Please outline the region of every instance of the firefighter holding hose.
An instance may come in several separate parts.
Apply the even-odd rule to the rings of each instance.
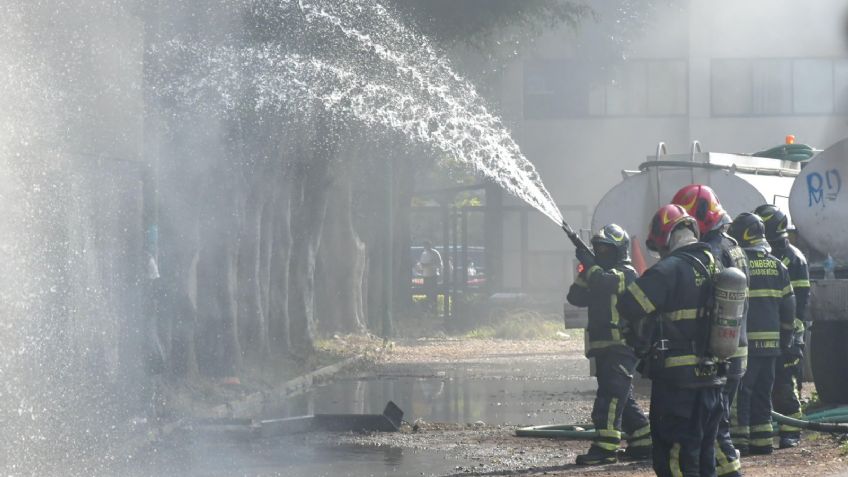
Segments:
[[[628,234],[619,225],[611,224],[604,227],[591,238],[592,252],[585,247],[577,247],[577,257],[582,265],[582,270],[568,292],[567,299],[571,304],[580,307],[588,307],[588,324],[586,332],[586,356],[595,359],[598,388],[591,416],[598,434],[594,439],[587,453],[578,456],[575,462],[579,465],[599,465],[617,462],[617,452],[620,446],[623,429],[630,437],[624,455],[633,459],[648,459],[651,453],[650,423],[633,398],[632,379],[637,360],[634,350],[625,342],[616,305],[618,297],[637,276],[635,269],[631,266],[629,253],[630,241]]]

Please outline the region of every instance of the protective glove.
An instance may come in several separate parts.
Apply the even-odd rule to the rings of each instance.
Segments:
[[[794,333],[793,330],[780,329],[780,342],[781,354],[785,356],[793,356],[797,351],[794,346],[794,341],[793,337]]]
[[[582,248],[577,248],[576,252],[576,256],[577,260],[581,262],[587,270],[595,265],[595,261],[594,257],[591,253],[586,250]]]

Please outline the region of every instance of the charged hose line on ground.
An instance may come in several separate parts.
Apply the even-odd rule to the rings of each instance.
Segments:
[[[804,419],[796,419],[772,412],[776,435],[777,427],[781,424],[819,432],[848,434],[848,425],[842,422],[848,422],[848,407],[811,414]],[[525,427],[516,429],[515,433],[516,437],[534,437],[582,440],[590,440],[598,436],[592,425],[543,425]],[[626,440],[629,436],[622,434],[622,439]]]

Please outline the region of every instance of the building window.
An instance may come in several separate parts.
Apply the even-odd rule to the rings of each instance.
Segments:
[[[580,117],[632,117],[685,115],[688,110],[688,74],[686,61],[680,60],[629,60],[611,66],[593,62],[560,60],[526,62],[524,70],[524,114],[526,119],[556,119]]]
[[[798,115],[828,115],[846,108],[835,105],[840,93],[848,83],[848,64],[841,60],[821,59],[718,59],[712,61],[711,74],[711,100],[713,116],[775,116]]]

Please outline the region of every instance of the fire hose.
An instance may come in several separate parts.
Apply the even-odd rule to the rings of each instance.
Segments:
[[[782,424],[807,430],[820,432],[848,434],[848,406],[810,414],[803,419],[791,418],[772,411],[772,416],[776,433],[778,425]],[[518,437],[540,437],[582,440],[591,440],[599,435],[592,424],[585,425],[546,425],[517,428],[514,434]],[[627,439],[627,435],[623,434],[622,438]]]

